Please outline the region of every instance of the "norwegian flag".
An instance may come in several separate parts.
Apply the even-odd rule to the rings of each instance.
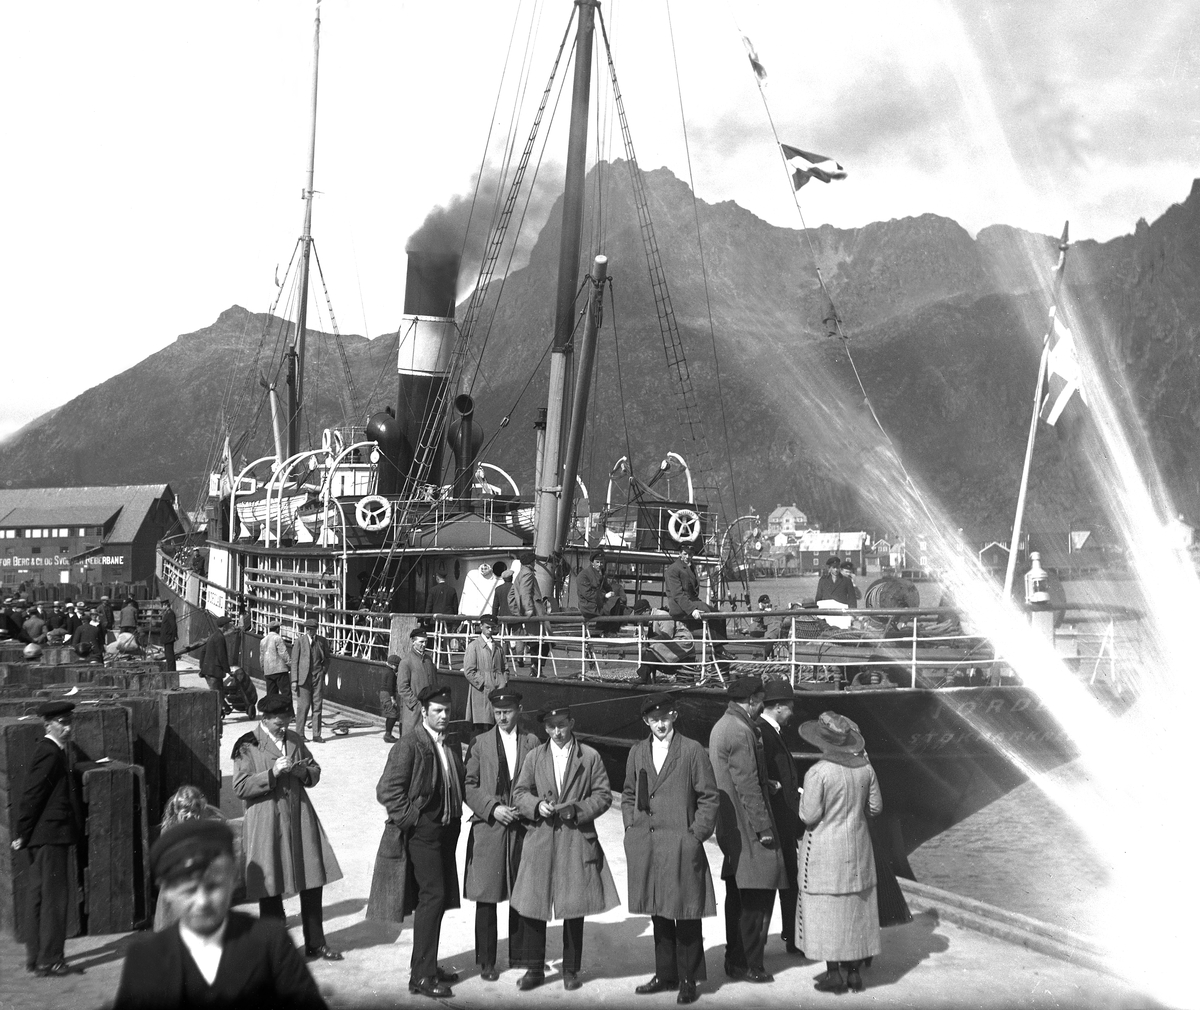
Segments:
[[[1052,306],[1050,310],[1050,343],[1047,358],[1046,392],[1040,413],[1041,418],[1051,425],[1055,425],[1074,393],[1078,392],[1082,402],[1086,404],[1087,400],[1082,384],[1082,374],[1072,333],[1057,317],[1056,308]]]
[[[780,144],[781,149],[791,171],[794,189],[798,191],[813,178],[826,183],[846,178],[847,172],[840,164],[824,155],[808,152],[788,145]]]

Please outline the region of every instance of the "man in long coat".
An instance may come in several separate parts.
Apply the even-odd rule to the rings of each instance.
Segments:
[[[724,857],[721,874],[726,886],[725,910],[726,930],[725,974],[757,983],[774,981],[763,965],[763,956],[775,891],[786,886],[786,873],[779,849],[778,834],[768,799],[768,777],[761,735],[753,722],[763,708],[764,688],[759,677],[742,677],[728,685],[729,707],[710,732],[709,751],[721,799],[716,836]]]
[[[448,985],[459,978],[436,965],[441,926],[444,911],[460,907],[455,854],[461,823],[464,772],[458,747],[445,739],[451,704],[450,690],[429,686],[421,691],[422,723],[406,731],[392,748],[377,786],[377,798],[388,814],[377,855],[366,914],[367,919],[400,922],[415,910],[409,992],[437,998],[454,995]]]
[[[788,884],[779,891],[782,920],[781,937],[789,954],[804,954],[795,943],[796,908],[798,899],[797,846],[804,829],[799,817],[800,781],[796,764],[782,736],[782,730],[794,715],[795,694],[788,681],[773,678],[765,686],[764,709],[755,722],[762,738],[767,769],[770,804],[777,831]]]
[[[472,813],[463,888],[465,897],[476,902],[475,930],[476,958],[484,981],[497,981],[500,975],[496,968],[498,939],[497,904],[510,898],[519,866],[527,826],[513,802],[513,790],[527,756],[539,746],[536,736],[519,730],[521,694],[505,687],[491,691],[488,697],[496,722],[493,728],[475,738],[468,753],[465,782],[465,800]],[[510,961],[518,926],[518,913],[509,905]]]
[[[473,727],[474,736],[485,732],[495,725],[495,718],[489,696],[491,692],[508,684],[503,648],[494,636],[498,622],[492,614],[482,615],[480,622],[480,635],[468,643],[465,651],[462,670],[469,685],[465,718]]]
[[[219,720],[230,710],[224,692],[224,679],[231,671],[225,630],[231,621],[226,615],[215,620],[216,627],[205,642],[199,658],[200,672],[210,688],[218,693],[219,703]]]
[[[407,655],[401,660],[396,672],[396,692],[401,712],[401,735],[421,724],[424,715],[419,699],[420,692],[437,684],[436,667],[426,650],[427,630],[418,626],[410,631],[410,645]]]
[[[682,545],[677,559],[664,571],[664,594],[670,616],[686,625],[694,634],[703,630],[703,623],[700,618],[700,614],[713,612],[714,608],[699,598],[699,579],[692,564],[694,549],[689,545]],[[718,658],[726,658],[724,640],[728,637],[725,619],[709,621],[709,633],[717,641],[714,650]]]
[[[331,653],[328,640],[317,633],[318,623],[315,618],[308,618],[304,623],[304,633],[299,636],[293,646],[290,658],[291,670],[292,705],[296,718],[296,731],[303,739],[307,716],[311,707],[312,719],[312,743],[323,743],[322,728],[323,686]]]
[[[164,650],[164,656],[166,664],[165,669],[169,671],[176,671],[176,659],[175,644],[178,639],[178,629],[177,618],[173,608],[168,604],[164,610],[162,616],[159,638],[160,643]]]
[[[84,809],[73,767],[74,759],[71,732],[74,704],[59,700],[41,705],[38,710],[45,727],[45,735],[33,751],[17,814],[11,850],[28,854],[25,901],[26,969],[41,976],[59,976],[75,972],[65,960],[64,948],[66,936],[71,875],[76,872],[70,861],[70,847],[81,841],[84,825]]]
[[[292,717],[289,699],[280,695],[265,695],[257,704],[262,717],[258,726],[235,742],[232,755],[234,761],[233,792],[245,805],[243,845],[246,867],[246,899],[259,901],[260,915],[284,919],[283,898],[299,893],[306,958],[341,961],[343,955],[327,947],[323,927],[322,886],[342,878],[342,872],[307,792],[320,781],[321,770],[299,734],[286,728]]]
[[[678,989],[678,1004],[695,1002],[697,981],[707,979],[701,919],[716,914],[714,889],[703,844],[715,829],[719,806],[719,796],[711,764],[703,746],[675,731],[676,705],[669,695],[652,695],[643,702],[641,712],[652,734],[629,750],[622,801],[628,876],[630,913],[652,915],[655,952],[655,973],[649,982],[635,988],[638,995]]]
[[[523,991],[543,985],[547,920],[563,918],[563,985],[568,991],[580,988],[584,916],[602,913],[621,904],[593,822],[613,804],[608,777],[598,752],[573,738],[574,721],[567,706],[545,712],[541,717],[550,739],[530,754],[520,771],[513,800],[522,817],[532,823],[524,842],[520,865],[510,901],[519,914],[517,940],[510,944],[512,966],[527,968],[518,985]]]

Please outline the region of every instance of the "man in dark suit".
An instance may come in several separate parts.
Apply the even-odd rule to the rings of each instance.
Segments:
[[[424,718],[417,726],[406,730],[392,748],[377,787],[377,798],[388,813],[385,843],[389,833],[399,833],[408,865],[398,885],[403,889],[399,918],[415,909],[409,992],[437,998],[454,995],[448,984],[459,977],[438,967],[437,954],[444,911],[460,907],[455,852],[461,825],[464,775],[459,748],[446,740],[445,731],[450,719],[451,690],[429,685],[418,695]],[[383,862],[378,859],[372,887],[372,905],[380,887],[388,888],[387,882],[378,880]],[[379,917],[379,911],[368,907],[368,918]]]
[[[586,619],[624,614],[626,607],[626,598],[623,588],[618,584],[611,583],[604,572],[605,556],[603,551],[598,550],[592,552],[589,558],[589,564],[579,572],[577,580],[577,591],[578,605],[581,615]]]
[[[84,824],[84,811],[74,769],[73,746],[71,742],[73,703],[59,701],[42,704],[37,711],[45,725],[45,736],[35,748],[24,785],[11,849],[28,853],[25,914],[26,969],[42,976],[59,976],[74,973],[64,957],[71,875],[70,847],[81,840]]]
[[[781,934],[787,953],[803,956],[803,951],[795,945],[796,906],[798,901],[797,844],[803,828],[799,818],[800,782],[795,762],[782,736],[782,731],[794,715],[794,691],[787,681],[772,678],[765,685],[764,709],[755,722],[761,732],[768,777],[769,800],[776,826],[787,879],[787,887],[779,889],[782,924]]]
[[[702,614],[713,612],[714,608],[699,598],[699,578],[692,564],[695,549],[689,545],[682,545],[677,559],[664,571],[664,595],[668,610],[672,618],[683,623],[694,634],[703,630]],[[723,644],[728,637],[725,619],[709,621],[709,634],[715,641],[714,651],[719,659],[729,658]]]
[[[312,718],[312,743],[323,743],[322,728],[323,686],[331,653],[328,640],[317,633],[318,623],[315,618],[308,618],[304,623],[304,633],[297,638],[290,655],[293,703],[296,719],[296,730],[303,738],[308,714],[311,708]]]
[[[216,627],[204,644],[199,658],[200,672],[210,688],[218,693],[220,714],[219,719],[233,710],[225,699],[223,684],[225,678],[231,671],[225,630],[231,621],[226,615],[215,620]]]
[[[519,866],[526,826],[512,800],[512,790],[527,755],[539,745],[536,736],[519,731],[521,694],[504,686],[491,691],[488,695],[496,726],[476,737],[468,755],[465,780],[465,800],[472,813],[464,877],[464,897],[476,902],[475,932],[476,958],[483,979],[490,982],[500,979],[496,966],[498,939],[497,904],[509,899]],[[509,939],[511,945],[517,933],[519,916],[509,905]]]
[[[165,669],[169,671],[176,671],[176,662],[175,643],[178,639],[178,630],[177,619],[173,608],[168,604],[163,612],[159,639],[164,651],[166,664]]]
[[[126,955],[115,1003],[115,1010],[155,1010],[159,1008],[224,1007],[295,1007],[304,1010],[324,1010],[326,1005],[306,965],[289,939],[283,920],[230,911],[235,872],[232,832],[223,822],[197,819],[183,822],[165,831],[150,852],[151,867],[169,904],[181,915],[177,922],[165,930],[134,942]]]
[[[105,647],[105,634],[99,616],[94,610],[87,614],[87,622],[79,626],[72,635],[71,646],[80,657],[92,662],[103,664]]]

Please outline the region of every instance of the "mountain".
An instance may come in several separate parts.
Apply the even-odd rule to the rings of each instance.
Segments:
[[[854,371],[910,475],[977,538],[1007,539],[1024,449],[1057,240],[997,224],[972,237],[953,221],[930,214],[843,230],[826,225],[805,233],[767,224],[734,203],[705,204],[666,169],[644,174],[646,193],[727,517],[793,500],[827,527],[890,529],[894,521],[880,487],[898,478],[885,459]],[[253,432],[234,452],[252,458],[270,450],[270,411],[262,404],[259,373],[273,377],[287,324],[234,306],[208,328],[192,333],[30,424],[0,448],[0,475],[14,486],[169,481],[192,508],[222,447],[217,435],[223,415]],[[1196,354],[1200,311],[1200,180],[1184,202],[1109,243],[1079,242],[1069,252],[1064,298],[1073,327],[1144,421],[1144,441],[1179,509],[1200,516],[1200,365]],[[615,162],[587,187],[600,208],[585,211],[585,243],[607,254],[612,282],[592,392],[592,426],[585,443],[582,476],[595,502],[604,498],[610,465],[624,454],[646,478],[670,449],[697,460],[696,446],[679,427],[676,386],[669,377],[625,162]],[[490,299],[472,348],[477,414],[490,439],[486,455],[530,489],[534,459],[532,425],[546,394],[545,353],[551,339],[561,205],[554,206],[523,267],[508,276],[499,306]],[[350,381],[331,337],[310,336],[307,403],[309,434],[319,441],[321,428],[383,407],[395,398],[395,335],[342,338]],[[1077,422],[1041,432],[1030,485],[1030,526],[1102,521],[1105,495],[1086,457],[1095,449]],[[838,309],[847,343],[826,334],[827,301],[818,284],[814,261]]]

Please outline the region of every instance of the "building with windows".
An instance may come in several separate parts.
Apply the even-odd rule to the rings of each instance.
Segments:
[[[136,583],[150,580],[155,575],[155,549],[159,540],[180,528],[173,493],[167,484],[99,487],[0,489],[0,583],[7,587],[28,584]]]
[[[772,538],[780,534],[787,534],[796,533],[808,528],[809,524],[806,514],[794,503],[790,506],[779,506],[769,514],[767,524],[767,534]]]

